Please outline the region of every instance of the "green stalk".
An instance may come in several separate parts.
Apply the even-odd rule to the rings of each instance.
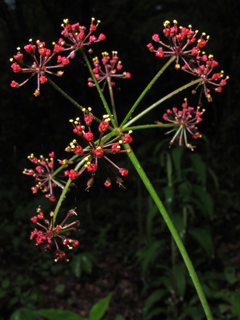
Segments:
[[[120,126],[120,127],[124,126],[124,125],[130,117],[134,111],[135,109],[141,101],[142,99],[156,81],[167,68],[176,58],[176,57],[172,56],[169,60],[160,70],[151,81],[144,90],[138,98],[124,119]]]
[[[113,116],[115,120],[116,126],[118,126],[117,114],[116,111],[114,99],[113,90],[111,82],[111,78],[109,77],[107,77],[108,86],[111,102],[113,114]]]
[[[110,118],[113,126],[116,127],[116,124],[111,112],[109,108],[105,98],[101,90],[94,74],[92,70],[92,68],[86,55],[84,51],[85,50],[81,50],[82,53],[85,61],[87,65],[93,80],[94,80],[95,85],[98,91],[100,97],[103,103],[104,107]]]
[[[170,124],[166,124],[160,123],[162,124],[152,124],[135,126],[129,127],[125,127],[121,129],[122,132],[132,130],[147,129],[163,127],[175,127],[180,125]]]
[[[175,90],[159,100],[150,106],[142,112],[135,117],[133,118],[123,126],[123,128],[127,128],[129,125],[133,123],[140,118],[146,114],[154,108],[166,100],[170,98],[180,92],[190,87],[203,81],[202,79],[198,79],[196,80],[191,82]]]
[[[57,215],[61,206],[62,202],[64,199],[70,185],[72,181],[73,180],[68,179],[68,180],[65,186],[59,199],[54,212],[53,219],[53,227],[54,227]],[[81,161],[80,161],[74,169],[76,171],[84,164],[85,160],[85,158]]]
[[[176,244],[182,256],[189,273],[189,274],[192,279],[193,283],[198,295],[205,313],[207,320],[213,320],[213,318],[209,306],[202,288],[197,275],[191,261],[183,244],[170,218],[162,203],[157,194],[151,183],[145,173],[138,160],[133,152],[127,154],[128,155],[133,165],[134,166],[155,203],[167,225]],[[129,145],[124,146],[125,148],[129,148]]]

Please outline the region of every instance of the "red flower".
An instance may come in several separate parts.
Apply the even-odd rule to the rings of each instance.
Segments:
[[[31,189],[34,194],[40,189],[43,193],[48,193],[44,196],[47,198],[51,201],[55,201],[55,198],[53,192],[53,188],[57,186],[58,186],[63,189],[64,187],[65,182],[63,181],[57,180],[54,175],[54,151],[49,154],[50,159],[45,158],[41,155],[39,160],[32,154],[28,157],[30,161],[36,165],[35,170],[31,169],[24,169],[23,173],[27,175],[33,176],[33,177],[37,183],[36,186],[32,187]]]
[[[62,25],[63,29],[64,30],[60,33],[71,42],[70,44],[66,43],[62,38],[59,39],[58,44],[55,44],[55,49],[54,47],[55,52],[67,51],[71,51],[69,55],[68,54],[68,58],[74,58],[75,56],[75,52],[76,52],[81,49],[85,46],[88,46],[101,41],[105,40],[106,38],[104,34],[99,34],[98,38],[93,35],[91,35],[97,28],[100,22],[100,20],[98,20],[96,26],[94,23],[95,19],[93,18],[92,18],[88,33],[86,33],[86,28],[85,26],[81,26],[79,25],[81,24],[77,23],[71,25],[68,20],[69,19],[64,19]]]
[[[73,209],[69,210],[66,217],[61,224],[54,227],[53,224],[53,220],[54,212],[50,212],[50,221],[44,218],[44,215],[40,207],[37,210],[37,216],[31,217],[31,221],[39,226],[45,230],[43,231],[35,228],[30,237],[31,240],[36,239],[36,245],[43,244],[45,251],[52,251],[52,243],[54,243],[57,249],[53,253],[56,262],[60,258],[65,258],[65,252],[60,250],[58,246],[57,239],[61,239],[62,243],[70,249],[71,249],[79,244],[78,240],[73,240],[68,237],[64,236],[64,234],[70,235],[69,234],[70,231],[76,231],[75,226],[79,227],[80,222],[77,220],[68,224],[66,222],[68,218],[77,214]],[[45,226],[38,222],[39,219],[43,220],[46,226]]]
[[[65,175],[69,177],[71,180],[75,179],[81,175],[85,170],[91,173],[91,179],[87,182],[88,190],[93,184],[95,175],[97,171],[99,162],[103,159],[107,162],[107,166],[109,169],[109,163],[119,171],[122,176],[126,176],[129,172],[127,170],[119,167],[107,157],[108,154],[122,153],[131,152],[131,149],[123,150],[122,145],[132,142],[131,131],[123,135],[121,132],[118,136],[107,142],[104,142],[104,134],[107,130],[109,126],[110,119],[108,115],[103,116],[102,122],[99,124],[98,129],[100,135],[97,143],[94,142],[94,134],[90,131],[93,117],[91,113],[91,108],[89,108],[88,112],[83,108],[84,116],[84,120],[88,128],[87,133],[85,130],[85,126],[81,125],[80,118],[76,118],[76,120],[70,120],[74,127],[73,132],[82,138],[83,142],[87,144],[88,148],[85,149],[74,139],[70,144],[65,150],[68,152],[74,152],[75,154],[80,156],[79,161],[85,159],[85,165],[78,171],[73,170],[65,171]],[[111,185],[111,181],[109,177],[104,183],[107,187]],[[122,185],[122,181],[118,176],[115,181],[120,185]],[[118,182],[121,180],[121,183]]]
[[[201,116],[205,110],[200,111],[199,106],[196,111],[191,107],[187,103],[187,98],[182,105],[183,110],[179,110],[176,108],[172,108],[172,110],[168,109],[166,113],[163,115],[163,119],[175,125],[173,130],[166,133],[167,134],[172,132],[176,132],[170,142],[170,147],[176,139],[179,140],[179,145],[182,146],[184,141],[186,147],[191,149],[193,152],[194,146],[188,143],[187,137],[187,133],[190,133],[194,139],[200,138],[201,136],[198,131],[194,133],[196,129],[196,124],[200,123],[202,120]],[[159,123],[161,122],[156,122]]]
[[[213,100],[211,96],[209,87],[213,87],[214,88],[216,92],[222,92],[222,87],[226,85],[229,78],[228,76],[223,79],[224,75],[224,73],[222,70],[220,73],[216,73],[212,74],[214,69],[218,66],[218,62],[214,60],[212,55],[207,56],[205,54],[201,56],[199,55],[198,54],[195,60],[192,60],[182,68],[182,70],[202,79],[203,81],[198,86],[202,84],[203,85],[202,90],[206,97],[209,102]],[[195,93],[195,90],[192,92]]]
[[[40,84],[43,84],[47,82],[47,74],[52,74],[58,76],[62,76],[64,71],[59,71],[56,73],[52,73],[51,69],[61,68],[68,64],[70,60],[65,57],[58,57],[58,61],[56,65],[46,66],[56,53],[57,52],[54,48],[54,51],[51,55],[51,50],[45,48],[45,43],[38,40],[35,45],[29,44],[24,47],[25,51],[31,56],[33,62],[32,65],[28,65],[28,64],[24,62],[22,53],[20,53],[20,48],[17,47],[18,53],[11,58],[10,61],[16,60],[18,62],[13,62],[11,66],[15,74],[16,73],[31,73],[30,77],[26,79],[26,80],[19,84],[15,81],[10,82],[11,87],[18,88],[25,84],[27,82],[35,75],[37,75],[37,88],[33,94],[37,97],[40,93]],[[38,59],[35,53],[37,48],[39,57]]]
[[[162,46],[155,50],[151,42],[146,46],[151,52],[155,52],[155,55],[160,58],[175,56],[176,58],[176,63],[175,68],[178,69],[180,68],[179,61],[181,58],[186,64],[188,60],[194,58],[199,53],[200,49],[206,45],[208,41],[209,37],[203,32],[201,36],[196,42],[196,38],[198,31],[193,31],[191,24],[188,28],[184,27],[180,27],[178,28],[176,19],[173,22],[174,26],[171,26],[169,21],[164,21],[164,27],[163,31],[164,35],[168,40],[169,44],[167,44],[160,40],[160,36],[157,34],[153,34],[152,39]]]
[[[113,77],[118,78],[122,78],[126,79],[131,77],[131,74],[128,72],[124,72],[120,74],[116,73],[122,69],[121,61],[118,61],[119,57],[118,59],[117,52],[113,50],[112,54],[112,58],[110,59],[108,52],[101,53],[103,54],[102,62],[104,69],[102,69],[102,68],[99,61],[97,57],[94,58],[93,61],[94,66],[93,71],[98,83],[100,83],[105,80],[111,81],[111,85],[113,86],[116,84],[111,80]],[[95,86],[94,82],[92,78],[88,78],[88,86],[91,87]]]

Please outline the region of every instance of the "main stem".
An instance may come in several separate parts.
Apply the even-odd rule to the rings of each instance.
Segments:
[[[127,154],[131,161],[134,166],[155,203],[167,225],[178,248],[182,256],[189,273],[189,274],[192,279],[195,288],[204,310],[207,320],[213,320],[213,318],[207,301],[200,283],[197,275],[191,261],[183,244],[170,218],[162,203],[157,194],[150,181],[146,175],[138,160],[133,152]],[[129,148],[129,145],[126,145],[126,148]]]

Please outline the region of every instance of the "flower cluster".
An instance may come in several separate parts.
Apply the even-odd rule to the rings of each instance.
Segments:
[[[30,77],[21,83],[20,84],[13,80],[10,85],[14,88],[18,88],[22,86],[27,82],[35,75],[37,75],[37,88],[34,93],[35,97],[39,96],[40,92],[40,84],[44,84],[48,81],[47,74],[57,75],[58,77],[63,75],[62,69],[55,73],[51,71],[52,69],[61,68],[65,67],[69,62],[69,58],[58,56],[57,59],[57,64],[50,66],[46,66],[56,53],[56,51],[51,52],[51,50],[46,48],[44,42],[36,41],[36,45],[32,45],[32,41],[30,38],[30,43],[24,46],[24,49],[31,58],[33,64],[29,65],[23,60],[23,54],[19,51],[22,49],[17,48],[18,52],[9,60],[14,63],[12,63],[11,67],[14,73],[31,73]],[[39,57],[38,59],[36,55],[37,50]]]
[[[94,142],[94,136],[91,130],[91,126],[93,118],[91,112],[91,108],[88,108],[88,114],[84,108],[84,120],[88,130],[85,129],[85,126],[81,125],[80,119],[76,117],[76,120],[70,120],[74,128],[73,132],[78,135],[87,146],[84,150],[75,138],[65,150],[68,152],[73,152],[80,157],[79,161],[84,159],[85,163],[79,171],[73,170],[74,169],[65,171],[65,175],[69,177],[69,179],[74,180],[80,176],[85,170],[91,173],[91,179],[87,183],[87,190],[92,186],[97,169],[98,169],[99,161],[104,159],[108,169],[111,172],[109,164],[110,164],[118,170],[121,176],[125,176],[128,174],[128,170],[123,168],[118,167],[114,162],[109,159],[106,155],[111,154],[131,152],[131,149],[123,150],[122,147],[123,144],[127,144],[132,142],[131,132],[123,134],[119,132],[118,136],[109,141],[105,142],[104,134],[109,127],[109,123],[110,119],[108,115],[103,116],[102,120],[98,127],[98,130],[100,134],[97,142]],[[111,180],[108,176],[105,182],[105,186],[108,187],[111,185]],[[116,177],[116,181],[121,187],[123,182],[120,177]],[[64,164],[67,162],[64,160],[59,163]]]
[[[177,25],[178,21],[174,20],[174,24],[171,28],[169,20],[164,22],[164,27],[163,32],[165,36],[168,40],[169,44],[165,44],[160,38],[158,34],[154,34],[151,38],[162,46],[155,50],[151,42],[147,46],[150,51],[155,53],[157,57],[162,58],[169,57],[173,56],[176,57],[176,63],[175,68],[180,70],[180,65],[179,63],[181,58],[186,64],[189,59],[196,57],[200,50],[200,49],[204,47],[208,41],[209,37],[203,32],[201,36],[196,42],[196,38],[198,31],[193,31],[190,24],[188,28],[184,27],[179,27],[179,29]]]
[[[64,189],[64,185],[61,183],[66,183],[58,180],[53,176],[54,172],[54,151],[49,154],[50,159],[40,156],[40,160],[32,154],[28,157],[29,160],[36,165],[35,170],[31,169],[24,169],[23,174],[29,175],[33,177],[37,183],[35,187],[34,185],[31,189],[34,194],[40,189],[43,193],[48,193],[44,196],[47,198],[51,201],[55,201],[55,197],[53,193],[53,188],[57,186],[58,186],[63,189]]]
[[[121,61],[118,61],[117,51],[112,51],[112,57],[111,59],[108,52],[103,52],[102,55],[102,63],[104,67],[104,71],[102,68],[98,59],[98,57],[93,58],[93,63],[94,65],[93,72],[96,78],[98,83],[103,82],[101,81],[107,80],[111,82],[111,86],[115,86],[115,82],[111,80],[113,77],[118,78],[130,78],[131,76],[130,72],[116,73],[122,69],[122,66]],[[94,80],[90,77],[88,80],[88,86],[91,87],[95,86],[94,84]]]
[[[200,138],[202,136],[196,131],[197,129],[196,125],[202,121],[202,115],[205,110],[200,111],[200,107],[195,111],[193,107],[188,106],[187,100],[186,98],[182,106],[182,110],[178,110],[177,108],[172,108],[172,110],[168,109],[166,113],[163,115],[163,119],[175,125],[174,129],[173,129],[165,134],[168,134],[175,131],[176,132],[170,142],[170,147],[174,143],[175,139],[179,141],[179,145],[182,146],[184,141],[186,147],[191,149],[193,151],[195,147],[188,143],[187,136],[187,131],[191,134],[194,139]],[[156,122],[159,123],[161,122]]]
[[[46,252],[47,251],[52,251],[52,243],[54,243],[56,248],[53,252],[55,258],[55,262],[57,262],[59,258],[64,258],[66,255],[64,251],[60,250],[56,239],[58,238],[61,239],[62,243],[70,249],[79,245],[79,240],[73,240],[68,237],[64,236],[64,233],[68,235],[70,231],[76,231],[75,225],[77,228],[80,224],[79,219],[69,224],[65,224],[68,218],[77,214],[73,209],[69,210],[67,214],[65,219],[63,220],[61,224],[54,226],[53,223],[54,212],[50,212],[50,221],[45,218],[40,206],[37,210],[37,215],[32,217],[31,221],[39,226],[45,230],[43,231],[36,228],[31,233],[30,240],[36,239],[36,246],[42,244]],[[46,226],[42,225],[39,221],[43,221]]]
[[[226,85],[229,78],[228,76],[223,79],[224,75],[224,70],[219,73],[212,73],[216,66],[218,66],[218,62],[213,59],[213,55],[209,55],[203,54],[202,56],[198,55],[195,60],[190,60],[188,64],[185,64],[181,69],[197,77],[199,77],[203,80],[203,84],[202,91],[205,95],[209,102],[212,101],[210,90],[207,86],[208,85],[215,87],[215,91],[220,93],[221,91],[222,93],[222,87]],[[195,91],[192,92],[195,93]]]
[[[100,20],[97,21],[97,24],[94,24],[95,19],[93,18],[92,18],[88,33],[86,33],[86,28],[85,26],[81,26],[79,25],[81,24],[77,23],[71,25],[68,19],[64,19],[62,25],[63,29],[64,30],[60,33],[71,42],[70,44],[66,43],[66,41],[61,38],[59,40],[57,44],[54,44],[54,51],[56,52],[67,51],[71,51],[68,57],[73,58],[75,57],[75,52],[76,52],[81,49],[85,46],[88,46],[101,41],[105,40],[105,35],[101,33],[97,38],[93,35],[92,34],[97,28],[100,22]]]

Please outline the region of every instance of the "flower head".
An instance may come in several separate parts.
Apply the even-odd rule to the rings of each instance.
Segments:
[[[179,146],[182,146],[184,141],[185,146],[193,151],[195,147],[188,143],[187,137],[187,133],[190,133],[194,139],[200,138],[202,136],[196,131],[197,129],[196,125],[202,121],[202,115],[205,110],[200,111],[199,106],[195,112],[193,107],[188,106],[187,99],[185,101],[182,105],[182,110],[178,110],[177,108],[172,108],[172,110],[168,109],[166,113],[163,115],[163,119],[175,125],[174,129],[166,133],[167,134],[172,132],[176,132],[170,142],[170,147],[174,143],[175,139],[179,141]]]
[[[51,152],[49,155],[50,158],[45,158],[41,155],[39,160],[32,154],[28,157],[30,161],[36,165],[35,170],[31,169],[24,169],[23,173],[27,175],[33,176],[33,177],[37,183],[36,185],[31,188],[32,191],[35,195],[39,189],[44,193],[46,193],[45,197],[49,199],[51,201],[55,201],[55,197],[53,193],[53,187],[54,189],[57,185],[58,186],[63,189],[65,185],[61,184],[66,182],[57,180],[54,175],[53,177],[54,171],[54,152]]]
[[[58,56],[57,64],[51,66],[47,66],[47,65],[56,53],[56,52],[51,53],[51,50],[46,48],[44,42],[36,41],[36,45],[32,45],[32,40],[30,39],[30,43],[23,48],[31,58],[32,64],[30,65],[23,60],[23,54],[19,51],[22,49],[17,48],[18,52],[9,60],[14,63],[12,63],[11,67],[14,73],[30,73],[30,77],[21,83],[20,84],[13,80],[11,83],[11,87],[18,88],[22,86],[27,82],[35,75],[37,75],[37,88],[34,93],[34,96],[37,97],[40,93],[40,84],[46,83],[48,79],[46,74],[52,74],[58,76],[62,76],[64,71],[59,71],[55,73],[51,71],[52,69],[61,68],[65,67],[69,62],[69,58]],[[36,52],[38,52],[38,56],[37,58]]]
[[[61,240],[63,245],[67,246],[70,249],[79,245],[78,240],[73,240],[68,237],[67,238],[64,234],[70,235],[69,234],[70,231],[76,231],[76,226],[78,227],[81,223],[77,220],[68,224],[66,222],[68,218],[77,214],[73,209],[69,210],[67,214],[65,219],[63,220],[61,224],[54,226],[53,223],[53,219],[54,213],[50,211],[50,220],[45,219],[44,214],[39,206],[37,210],[37,215],[32,217],[31,221],[41,227],[44,230],[39,230],[35,228],[30,237],[31,240],[36,239],[36,246],[42,244],[46,252],[47,251],[52,251],[56,262],[59,258],[63,258],[66,256],[65,252],[60,250],[57,242],[57,238]],[[56,249],[53,251],[52,247],[52,243],[56,244],[55,245]],[[42,221],[45,225],[44,225],[38,221]]]
[[[86,130],[85,126],[81,125],[80,118],[76,118],[76,120],[70,120],[74,128],[73,132],[78,135],[88,148],[83,148],[75,138],[65,150],[68,152],[73,152],[80,157],[79,160],[80,161],[84,159],[85,163],[79,171],[71,170],[65,171],[65,175],[69,177],[69,179],[73,180],[77,178],[85,171],[91,173],[91,178],[87,184],[87,189],[93,185],[94,179],[96,173],[98,169],[100,161],[105,160],[105,164],[110,172],[111,174],[111,166],[117,169],[121,176],[125,176],[129,173],[126,169],[118,167],[107,155],[111,154],[131,152],[131,149],[123,150],[121,145],[133,142],[132,141],[131,132],[123,134],[121,133],[116,137],[111,140],[106,142],[104,135],[108,128],[110,119],[108,115],[103,116],[102,120],[98,127],[99,134],[99,138],[97,142],[94,141],[94,136],[91,130],[92,119],[91,108],[89,108],[87,112],[84,108],[84,119],[89,131]],[[108,176],[104,186],[111,186],[111,180]],[[120,185],[122,185],[122,181],[120,177],[116,177],[116,182]]]
[[[208,55],[204,54],[200,56],[199,53],[194,60],[190,60],[188,64],[185,64],[182,68],[182,70],[202,79],[203,81],[198,86],[202,84],[202,91],[205,95],[208,101],[212,101],[212,100],[209,87],[213,87],[216,92],[222,92],[222,87],[226,85],[229,78],[228,76],[224,78],[224,70],[219,73],[213,73],[213,70],[218,66],[218,62],[213,59],[213,55],[206,56]],[[195,93],[195,90],[192,92]]]
[[[63,30],[61,33],[64,37],[68,39],[71,43],[67,43],[64,39],[60,38],[57,45],[56,43],[54,49],[56,52],[67,51],[71,51],[68,57],[73,58],[75,57],[75,52],[76,52],[81,49],[85,46],[88,46],[98,42],[102,41],[106,38],[104,34],[99,34],[98,38],[91,34],[93,34],[93,33],[97,28],[100,22],[100,20],[99,19],[95,25],[94,23],[95,19],[93,18],[92,18],[88,32],[86,32],[86,27],[82,26],[78,23],[72,24],[73,25],[70,24],[68,19],[64,19],[62,24]]]
[[[160,40],[160,36],[158,34],[154,34],[151,38],[161,46],[154,50],[154,46],[150,43],[146,46],[150,51],[155,53],[156,56],[160,58],[170,57],[172,56],[176,57],[176,63],[175,68],[180,69],[179,63],[181,58],[185,63],[190,59],[195,57],[199,53],[201,48],[202,48],[207,44],[209,37],[204,32],[197,40],[196,38],[198,31],[193,31],[191,25],[188,26],[188,28],[184,27],[177,27],[178,22],[174,19],[172,27],[169,21],[164,21],[164,27],[163,31],[164,35],[168,40],[169,44],[167,44]]]
[[[117,51],[113,51],[112,53],[112,57],[109,56],[108,52],[103,52],[102,55],[102,60],[103,68],[102,68],[98,59],[98,57],[93,58],[93,63],[94,65],[93,72],[96,78],[98,83],[100,83],[104,81],[104,80],[108,80],[111,82],[111,86],[115,86],[115,82],[112,81],[112,78],[122,78],[126,79],[131,77],[131,74],[128,72],[119,73],[119,72],[122,68],[122,66],[121,61],[118,61]],[[88,78],[88,86],[91,87],[95,86],[94,82],[92,78]]]

